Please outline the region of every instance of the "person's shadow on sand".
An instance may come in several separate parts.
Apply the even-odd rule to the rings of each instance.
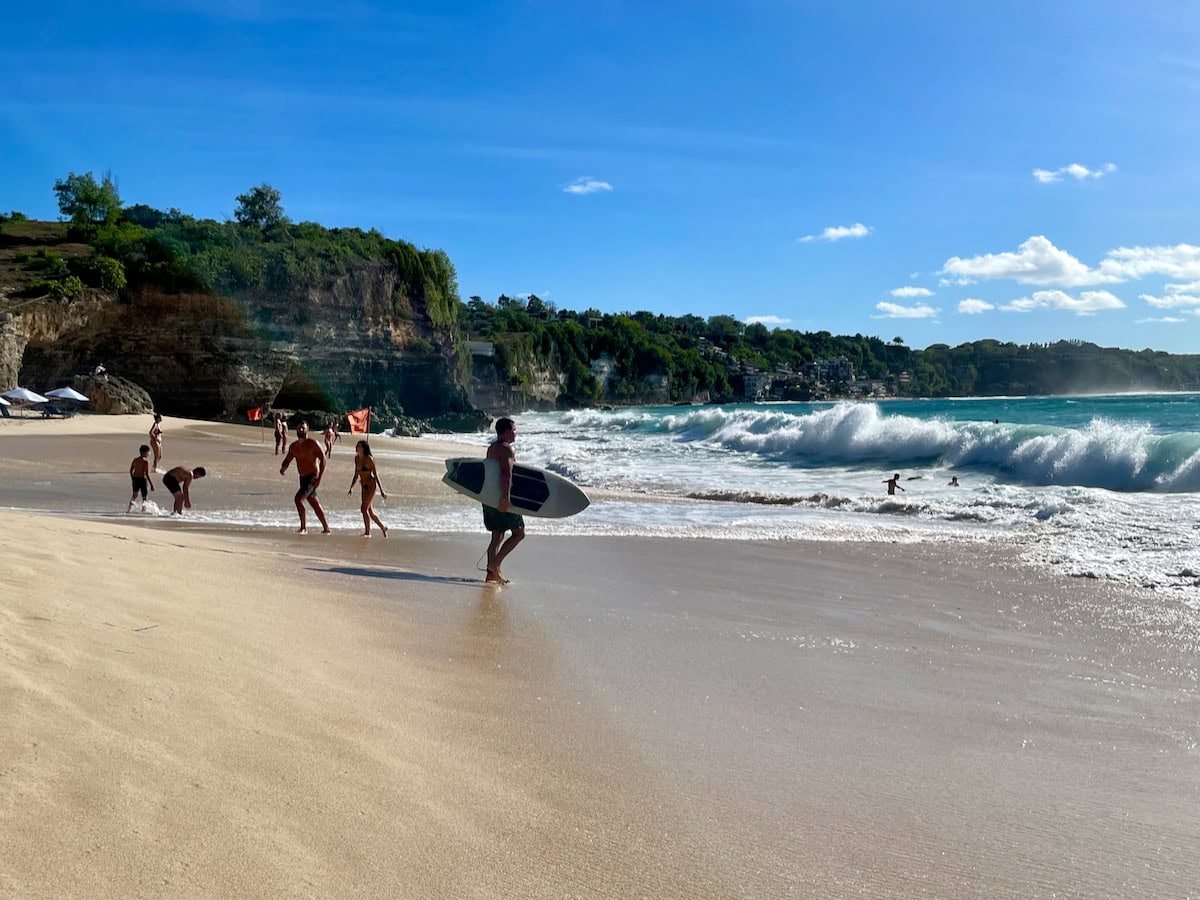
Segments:
[[[461,577],[443,576],[436,576],[413,572],[389,569],[375,569],[345,566],[322,567],[309,567],[310,571],[344,575],[354,577],[365,577],[456,585],[466,585],[478,587],[482,583],[482,579]]]

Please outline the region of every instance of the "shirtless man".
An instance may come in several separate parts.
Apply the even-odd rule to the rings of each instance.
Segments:
[[[281,415],[277,413],[274,417],[275,456],[282,452],[286,451],[287,439],[286,425]]]
[[[155,490],[149,471],[149,457],[151,448],[147,445],[140,445],[139,454],[131,463],[129,472],[132,484],[132,492],[127,511],[131,512],[137,497],[140,492],[143,506],[147,499],[147,486],[151,492]]]
[[[501,417],[495,424],[497,439],[489,446],[486,457],[500,462],[501,497],[497,508],[483,504],[483,523],[492,536],[487,551],[487,583],[508,584],[508,580],[501,573],[501,563],[525,537],[523,516],[510,511],[512,477],[515,455],[512,446],[516,436],[515,424],[511,418]],[[505,541],[505,532],[512,533]]]
[[[307,500],[321,524],[324,533],[330,533],[324,512],[316,495],[326,464],[326,460],[318,442],[308,437],[308,424],[302,421],[296,427],[297,438],[291,445],[279,471],[283,476],[292,460],[296,461],[299,478],[299,489],[293,498],[301,521],[298,534],[307,534],[307,518],[304,503]]]
[[[331,457],[334,443],[340,441],[340,434],[335,427],[334,422],[330,421],[327,425],[323,432],[326,456]]]
[[[153,461],[152,465],[153,471],[159,472],[163,446],[161,425],[162,415],[156,413],[151,427],[149,431],[149,439],[153,454]]]
[[[189,489],[193,480],[205,477],[207,470],[203,467],[197,467],[190,470],[182,466],[177,466],[163,474],[162,483],[174,497],[173,513],[180,516],[185,508],[191,509]]]
[[[899,489],[902,493],[906,490],[899,484],[900,478],[899,473],[896,473],[893,477],[883,482],[887,487],[887,492],[889,496],[895,495],[896,490]]]

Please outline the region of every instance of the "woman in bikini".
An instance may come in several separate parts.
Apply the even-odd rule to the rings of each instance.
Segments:
[[[358,440],[355,450],[355,471],[347,496],[351,495],[355,482],[361,482],[362,490],[360,510],[362,514],[364,525],[364,537],[371,537],[371,521],[378,525],[384,537],[387,538],[388,530],[373,509],[372,504],[376,490],[384,500],[388,497],[380,481],[369,444],[366,440]]]

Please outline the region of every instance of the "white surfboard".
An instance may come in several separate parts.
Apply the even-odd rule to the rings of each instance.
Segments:
[[[513,468],[513,478],[510,492],[511,512],[537,517],[560,518],[578,514],[590,504],[590,500],[582,490],[568,480],[554,473],[535,467],[516,464]],[[500,465],[498,460],[477,458],[449,458],[445,462],[447,471],[442,480],[451,488],[484,504],[495,507],[500,501]]]

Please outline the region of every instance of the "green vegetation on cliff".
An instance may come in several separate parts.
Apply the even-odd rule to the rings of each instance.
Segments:
[[[498,364],[520,377],[540,364],[555,364],[564,375],[563,402],[579,403],[644,399],[662,392],[664,382],[669,400],[741,397],[740,382],[748,371],[799,374],[817,360],[844,359],[852,366],[856,379],[890,382],[898,392],[912,396],[1018,395],[1100,391],[1200,389],[1200,355],[1173,355],[1153,350],[1131,351],[1072,341],[1041,345],[1022,345],[986,340],[950,347],[941,343],[922,350],[910,349],[898,337],[886,342],[876,337],[832,335],[828,332],[800,332],[743,323],[730,316],[668,316],[646,312],[608,314],[559,310],[534,296],[524,300],[501,296],[494,305],[472,296],[461,314],[463,329],[472,338],[494,342]],[[599,384],[591,364],[604,356],[614,361],[613,373],[607,386]],[[782,395],[800,400],[811,396],[801,376]],[[834,382],[825,386],[834,396],[848,387]]]

